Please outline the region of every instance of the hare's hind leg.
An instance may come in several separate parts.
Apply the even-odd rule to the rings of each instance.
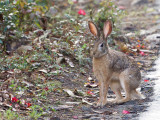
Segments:
[[[122,99],[117,101],[117,103],[123,103],[128,101],[131,100],[131,92],[132,90],[130,84],[130,78],[128,74],[128,73],[127,69],[126,71],[122,72],[119,77],[120,82],[121,86],[123,89],[125,93],[125,97]]]
[[[112,80],[110,84],[110,87],[115,94],[116,96],[117,97],[113,100],[109,102],[114,103],[118,102],[117,101],[122,99],[123,98],[121,92],[122,88],[120,84],[120,81],[118,80]]]
[[[134,101],[134,99],[144,99],[146,97],[144,96],[139,92],[135,89],[134,90],[133,89],[131,93],[131,97]]]

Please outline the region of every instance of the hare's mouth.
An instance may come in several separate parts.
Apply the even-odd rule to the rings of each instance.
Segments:
[[[97,53],[93,54],[94,59],[95,58],[99,58],[103,57],[106,53],[102,53],[104,54],[100,53],[102,54]]]

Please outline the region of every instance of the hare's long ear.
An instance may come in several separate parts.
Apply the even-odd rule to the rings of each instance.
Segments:
[[[89,21],[88,20],[88,24],[90,31],[94,36],[99,37],[99,33],[97,28],[95,24],[93,22]]]
[[[110,34],[112,31],[112,25],[110,21],[106,21],[104,24],[103,30],[104,36],[104,38],[107,38]]]

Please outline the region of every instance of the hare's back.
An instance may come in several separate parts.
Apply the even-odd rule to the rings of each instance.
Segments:
[[[113,50],[110,50],[110,54],[108,54],[107,58],[108,56],[110,63],[110,67],[109,65],[110,69],[112,69],[114,71],[123,71],[128,68],[137,69],[138,67],[136,63],[130,58],[125,54],[121,52]]]

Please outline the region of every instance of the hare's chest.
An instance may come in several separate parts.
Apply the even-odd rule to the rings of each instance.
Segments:
[[[94,74],[96,77],[100,76],[104,76],[107,72],[108,74],[109,67],[108,63],[106,61],[93,59],[93,70]]]

